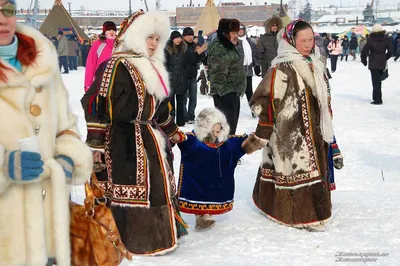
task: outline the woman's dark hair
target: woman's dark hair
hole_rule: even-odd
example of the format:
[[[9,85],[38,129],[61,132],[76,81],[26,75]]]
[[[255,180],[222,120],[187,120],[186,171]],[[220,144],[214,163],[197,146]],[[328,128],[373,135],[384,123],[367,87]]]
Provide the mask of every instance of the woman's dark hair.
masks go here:
[[[313,30],[312,26],[308,23],[304,21],[301,21],[297,22],[294,28],[293,33],[293,38],[296,38],[297,33],[302,30],[309,28],[312,30]]]
[[[105,34],[99,34],[98,36],[99,40],[104,41],[102,42],[106,41],[106,37]]]

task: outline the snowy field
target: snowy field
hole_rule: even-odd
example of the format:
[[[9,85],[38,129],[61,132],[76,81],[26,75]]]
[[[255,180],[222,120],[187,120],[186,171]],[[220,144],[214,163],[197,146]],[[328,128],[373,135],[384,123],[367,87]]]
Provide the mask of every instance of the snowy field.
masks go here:
[[[400,84],[400,63],[395,63],[392,58],[389,64],[390,77],[383,83],[383,106],[370,105],[372,90],[370,72],[358,61],[338,62],[338,69],[331,80],[335,132],[338,143],[344,157],[344,169],[335,172],[337,190],[332,192],[333,215],[324,232],[312,232],[286,227],[270,221],[254,206],[251,196],[258,168],[261,161],[261,152],[257,152],[250,156],[243,156],[243,164],[236,168],[236,184],[235,203],[233,211],[216,217],[217,225],[208,231],[198,232],[194,230],[195,220],[193,215],[182,214],[189,226],[189,235],[182,238],[177,249],[173,252],[161,257],[135,257],[132,262],[125,261],[122,265],[172,265],[176,266],[197,265],[218,266],[227,265],[360,265],[364,262],[343,262],[362,258],[368,265],[400,265]],[[70,92],[70,102],[73,110],[79,117],[79,127],[83,136],[86,131],[83,113],[79,100],[82,96],[84,69],[62,76]],[[255,130],[257,120],[253,119],[244,96],[242,105],[237,133],[249,133]],[[202,108],[213,106],[212,98],[198,94],[197,114]],[[80,187],[75,187],[72,194],[75,199],[82,202],[84,194]],[[175,157],[174,168],[178,172],[180,160],[180,152],[178,148],[174,148]],[[254,88],[258,85],[260,78],[253,78]],[[345,254],[348,253],[372,253],[366,257],[361,254]],[[188,131],[192,130],[192,126],[185,126],[183,130]]]

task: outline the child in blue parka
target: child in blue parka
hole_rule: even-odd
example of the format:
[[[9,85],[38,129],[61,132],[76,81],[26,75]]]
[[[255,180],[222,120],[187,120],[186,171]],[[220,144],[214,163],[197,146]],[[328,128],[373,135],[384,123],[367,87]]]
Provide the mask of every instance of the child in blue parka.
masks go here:
[[[222,214],[232,210],[233,206],[235,185],[234,180],[234,172],[239,160],[245,153],[242,148],[243,141],[247,138],[247,135],[237,136],[228,136],[229,130],[229,126],[223,113],[214,108],[206,108],[200,112],[196,119],[194,130],[186,134],[187,138],[184,142],[178,144],[181,151],[181,162],[178,192],[180,208],[181,212],[188,213],[196,215],[196,229],[199,230],[212,227],[215,223],[212,215]]]

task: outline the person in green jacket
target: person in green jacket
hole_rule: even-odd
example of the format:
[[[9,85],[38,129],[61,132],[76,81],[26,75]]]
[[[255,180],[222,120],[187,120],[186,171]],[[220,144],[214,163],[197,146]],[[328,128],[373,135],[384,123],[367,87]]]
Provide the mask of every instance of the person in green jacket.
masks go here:
[[[230,128],[230,136],[235,134],[238,122],[240,109],[240,98],[244,93],[246,89],[246,74],[243,64],[243,60],[240,56],[236,47],[238,43],[238,34],[240,27],[240,22],[235,19],[226,19],[222,18],[219,22],[217,33],[217,38],[214,39],[210,45],[208,51],[208,58],[207,62],[209,69],[210,79],[211,83],[210,94],[213,98],[215,107],[221,110],[225,115]]]

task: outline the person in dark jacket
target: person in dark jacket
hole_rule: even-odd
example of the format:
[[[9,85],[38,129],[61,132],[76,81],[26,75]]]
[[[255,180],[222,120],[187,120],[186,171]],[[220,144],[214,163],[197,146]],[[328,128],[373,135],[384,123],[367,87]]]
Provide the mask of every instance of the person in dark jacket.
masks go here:
[[[85,67],[86,67],[86,64],[89,51],[89,44],[88,40],[85,40],[83,44],[80,49],[81,49],[82,61],[82,66]]]
[[[261,74],[261,70],[260,63],[257,56],[257,48],[250,38],[246,36],[247,33],[245,25],[241,23],[238,34],[241,41],[238,47],[239,52],[243,50],[242,55],[243,63],[246,73],[247,81],[246,79],[247,84],[245,93],[248,101],[248,103],[253,95],[252,80],[254,73],[258,76],[262,75]],[[254,72],[253,70],[254,67]]]
[[[345,35],[343,39],[341,44],[342,48],[342,49],[341,62],[345,56],[345,58],[346,62],[348,60],[348,56],[350,51],[350,43],[347,36]]]
[[[385,36],[385,32],[381,24],[375,24],[372,28],[372,32],[370,36],[370,39],[364,47],[361,54],[361,60],[364,65],[367,66],[367,57],[369,62],[369,69],[371,73],[372,82],[373,88],[373,102],[370,103],[376,105],[380,105],[384,102],[382,100],[381,83],[381,79],[383,72],[386,68],[387,62],[391,57],[393,53],[393,47],[389,39]]]
[[[240,109],[240,96],[244,94],[246,87],[246,75],[242,60],[238,52],[236,47],[238,43],[238,33],[240,26],[240,22],[235,19],[220,19],[217,34],[217,38],[213,40],[208,49],[208,64],[211,83],[210,93],[213,97],[215,107],[221,110],[227,118],[228,123],[230,127],[230,134],[233,135],[235,134],[238,122]]]
[[[183,30],[183,38],[187,48],[185,54],[186,67],[187,87],[187,91],[189,98],[189,104],[187,110],[187,116],[186,118],[189,124],[194,124],[195,116],[195,111],[197,104],[197,81],[198,67],[201,61],[204,57],[204,47],[206,46],[201,47],[197,46],[193,41],[194,37],[194,29],[188,27]]]
[[[329,35],[326,33],[322,33],[321,36],[323,39],[323,45],[326,51],[328,51],[328,46],[331,40]],[[329,58],[329,53],[327,53],[327,58]]]
[[[205,40],[203,34],[203,30],[199,30],[198,33],[198,45],[201,46],[205,43]]]
[[[359,45],[358,43],[358,39],[355,33],[352,33],[352,36],[350,42],[350,53],[353,57],[353,61],[356,60],[356,52]]]
[[[273,17],[267,20],[264,25],[265,25],[265,34],[261,35],[258,41],[257,45],[258,53],[258,57],[261,63],[262,74],[263,78],[269,68],[273,59],[277,56],[278,44],[277,38],[277,34],[283,27],[282,21],[280,17]]]
[[[170,35],[170,39],[167,43],[165,50],[166,66],[167,70],[169,73],[171,92],[170,100],[172,108],[171,116],[176,116],[176,124],[179,126],[184,126],[185,124],[186,105],[187,97],[187,86],[186,65],[185,52],[186,54],[187,47],[186,43],[183,41],[182,36],[178,31],[173,31]],[[175,106],[175,98],[176,100],[176,109]]]
[[[397,39],[396,44],[394,48],[395,57],[394,60],[395,62],[399,59],[400,55],[400,38],[395,38]]]

